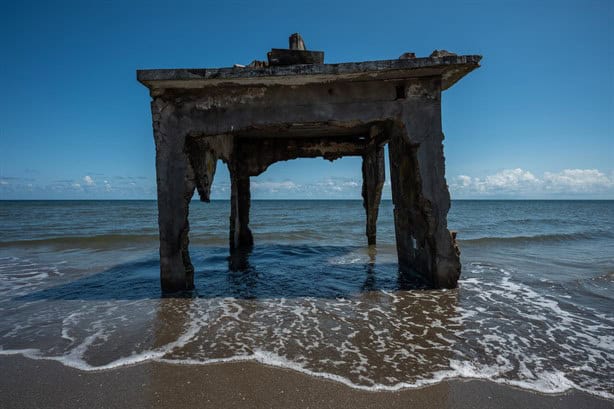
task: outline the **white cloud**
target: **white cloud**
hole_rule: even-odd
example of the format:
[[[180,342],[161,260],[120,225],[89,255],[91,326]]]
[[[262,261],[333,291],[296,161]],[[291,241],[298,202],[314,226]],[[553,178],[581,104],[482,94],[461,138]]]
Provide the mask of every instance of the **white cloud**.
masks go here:
[[[251,189],[255,190],[259,190],[266,191],[272,193],[276,193],[280,191],[288,191],[297,190],[300,186],[292,181],[284,181],[280,182],[272,181],[251,181],[250,185]]]
[[[608,176],[596,169],[566,169],[557,173],[545,172],[543,178],[545,190],[559,190],[563,189],[572,192],[589,192],[597,190],[602,190],[614,187],[614,178]]]
[[[531,172],[519,168],[514,169],[504,170],[493,175],[488,176],[485,178],[484,185],[488,187],[499,188],[499,187],[504,188],[520,187],[524,185],[532,185],[540,182],[538,180]]]
[[[250,184],[254,198],[294,198],[298,199],[305,198],[360,198],[362,181],[351,178],[335,177],[327,177],[327,178],[306,183],[299,183],[291,180],[277,181],[252,179]],[[225,199],[227,194],[226,186],[214,183],[212,188],[215,198]]]
[[[355,187],[362,186],[356,181],[352,180],[343,183],[342,186],[352,188],[357,188]]]
[[[472,177],[465,175],[460,175],[455,178],[454,182],[450,186],[452,190],[485,193],[508,192],[520,192],[533,189],[540,184],[540,180],[530,172],[520,168],[503,170],[492,175],[489,175],[484,178]]]
[[[95,184],[95,183],[91,176],[87,175],[84,178],[83,176],[83,181],[86,186],[94,186]]]
[[[470,186],[472,182],[472,178],[469,176],[463,175],[459,175],[457,178],[458,181],[462,187],[466,187]]]
[[[359,191],[358,187],[359,188],[363,183],[350,178],[344,178],[330,177],[332,178],[327,178],[308,185],[312,190],[318,191],[318,193],[335,192],[348,192]]]
[[[517,169],[506,169],[491,175],[481,178],[462,175],[453,178],[450,188],[454,195],[465,196],[523,195],[528,196],[589,194],[614,194],[614,176],[608,176],[596,169],[566,169],[559,172],[545,172],[540,178],[527,170]]]
[[[39,199],[56,198],[83,199],[101,198],[118,199],[122,198],[147,199],[152,199],[156,197],[155,179],[139,176],[118,176],[102,175],[94,176],[90,174],[76,179],[36,179],[20,177],[0,177],[0,185],[0,197],[11,199]],[[93,177],[99,178],[98,183]]]
[[[605,172],[597,169],[568,169],[540,174],[521,168],[511,168],[486,175],[474,176],[463,174],[453,177],[449,175],[450,189],[453,198],[589,198],[614,199],[614,171]],[[91,174],[78,179],[68,179],[45,181],[5,176],[0,179],[0,193],[7,198],[63,198],[156,198],[155,179],[146,177],[98,175],[95,181]],[[262,180],[258,177],[251,178],[252,198],[257,199],[303,199],[307,198],[328,199],[360,199],[362,182],[360,175],[354,177],[337,177],[331,176],[310,181],[304,178],[300,182],[288,179],[282,180],[266,179]],[[222,178],[215,181],[212,187],[212,198],[217,199],[230,199],[230,182]],[[388,177],[384,186],[383,199],[390,199],[390,178]]]

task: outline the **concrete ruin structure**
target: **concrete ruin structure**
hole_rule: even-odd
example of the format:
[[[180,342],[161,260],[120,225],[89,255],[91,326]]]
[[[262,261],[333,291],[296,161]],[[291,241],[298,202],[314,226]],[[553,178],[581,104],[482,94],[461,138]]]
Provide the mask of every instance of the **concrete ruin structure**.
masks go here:
[[[255,61],[248,66],[214,69],[161,69],[137,71],[137,79],[149,89],[155,142],[159,220],[161,285],[164,292],[192,290],[194,271],[188,252],[188,209],[196,188],[202,201],[208,201],[218,161],[223,161],[228,166],[231,180],[230,251],[252,246],[254,242],[250,226],[250,177],[261,174],[273,163],[290,159],[322,157],[331,161],[344,156],[362,156],[363,202],[366,213],[366,235],[369,246],[375,244],[378,209],[385,179],[384,146],[388,145],[397,252],[400,271],[419,275],[434,288],[451,288],[456,286],[460,273],[459,251],[447,226],[450,198],[444,172],[443,137],[441,119],[441,94],[480,64],[481,55],[459,55],[438,50],[425,58],[417,58],[411,53],[405,53],[400,59],[332,64],[323,64],[323,53],[306,51],[303,40],[292,35],[289,50],[272,49],[268,62]]]

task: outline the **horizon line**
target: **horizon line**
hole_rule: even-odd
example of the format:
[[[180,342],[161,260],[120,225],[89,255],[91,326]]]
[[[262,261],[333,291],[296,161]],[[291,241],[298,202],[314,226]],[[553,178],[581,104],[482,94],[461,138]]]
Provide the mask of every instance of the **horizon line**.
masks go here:
[[[455,198],[451,198],[450,201],[614,201],[614,198]],[[43,201],[64,202],[74,202],[79,201],[83,202],[122,201],[140,201],[157,202],[157,199],[128,199],[124,198],[106,199],[99,198],[85,199],[61,199],[49,198],[47,199],[0,199],[0,202],[39,202]],[[356,198],[299,198],[295,199],[291,198],[275,198],[265,199],[261,198],[259,199],[252,199],[251,202],[259,201],[263,202],[270,201],[353,201],[362,202],[364,199]],[[230,202],[230,199],[211,199],[210,202]],[[393,199],[381,199],[381,202],[391,202]],[[190,202],[207,203],[196,199]]]

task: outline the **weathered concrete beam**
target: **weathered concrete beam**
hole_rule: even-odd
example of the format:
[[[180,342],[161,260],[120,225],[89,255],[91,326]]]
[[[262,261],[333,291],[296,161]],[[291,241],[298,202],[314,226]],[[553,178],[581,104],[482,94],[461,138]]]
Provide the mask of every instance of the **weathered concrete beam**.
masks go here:
[[[340,136],[341,137],[311,138],[245,138],[237,138],[237,142],[240,146],[238,159],[249,176],[256,176],[262,173],[272,164],[279,161],[284,161],[299,158],[311,158],[322,157],[328,160],[334,160],[344,156],[362,156],[367,146],[367,138],[356,136]]]
[[[206,68],[138,70],[136,79],[154,91],[179,87],[184,88],[202,89],[203,87],[235,84],[240,85],[288,85],[293,86],[314,83],[329,83],[333,81],[370,81],[418,78],[428,76],[440,76],[443,80],[442,86],[444,90],[450,87],[465,75],[477,68],[482,57],[478,55],[453,56],[449,56],[342,63],[336,64],[308,64],[292,66],[253,67],[235,68]]]
[[[250,108],[240,106],[230,109],[212,109],[204,111],[199,111],[187,104],[183,108],[190,120],[187,124],[190,133],[207,135],[240,134],[267,128],[280,124],[299,124],[322,123],[322,130],[326,130],[326,124],[348,126],[365,127],[372,123],[387,120],[392,120],[400,114],[400,105],[395,101],[390,101],[338,104],[331,104],[324,102],[316,105],[290,106],[278,109],[270,106],[255,106]]]
[[[251,87],[247,88],[227,87],[216,89],[207,89],[207,93],[182,90],[168,90],[161,98],[175,105],[183,114],[184,124],[190,135],[210,136],[223,135],[250,135],[258,133],[266,137],[302,137],[304,131],[317,124],[321,136],[335,136],[336,130],[345,129],[350,132],[353,128],[367,132],[370,125],[379,121],[393,120],[401,114],[404,100],[412,90],[424,88],[422,84],[436,81],[440,84],[442,79],[435,77],[427,77],[404,82],[334,84],[297,87]]]
[[[159,96],[167,99],[178,105],[187,105],[193,111],[211,111],[219,113],[229,109],[242,108],[275,107],[279,110],[270,114],[285,115],[296,107],[307,106],[314,104],[338,104],[367,102],[374,103],[398,100],[397,91],[398,86],[413,82],[419,83],[428,77],[424,77],[404,81],[368,82],[337,82],[321,84],[309,84],[300,86],[268,86],[264,85],[250,86],[227,85],[220,87],[210,87],[205,89],[179,88],[167,88]]]

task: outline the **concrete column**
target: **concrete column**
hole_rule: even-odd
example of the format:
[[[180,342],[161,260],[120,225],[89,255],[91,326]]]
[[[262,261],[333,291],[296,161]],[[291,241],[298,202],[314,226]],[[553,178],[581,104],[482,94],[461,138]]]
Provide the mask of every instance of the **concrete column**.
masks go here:
[[[239,164],[231,162],[229,168],[231,183],[231,204],[230,227],[230,233],[229,242],[231,250],[250,247],[253,246],[253,237],[249,226],[249,212],[251,199],[250,188],[250,179],[248,174],[240,168]]]
[[[188,248],[189,241],[188,237],[189,227],[188,216],[189,204],[195,188],[193,171],[185,149],[185,134],[182,130],[178,113],[173,105],[158,98],[151,103],[156,153],[157,191],[158,199],[158,217],[160,240],[160,269],[161,287],[163,292],[174,292],[194,289],[194,270],[190,260]]]
[[[368,245],[376,245],[376,226],[382,190],[385,180],[385,170],[384,147],[373,145],[363,154],[362,169],[363,184],[362,188],[363,206],[366,212],[366,234],[368,241]]]
[[[410,276],[420,279],[426,284],[438,288],[451,288],[456,287],[461,267],[458,254],[447,226],[447,215],[450,205],[450,198],[444,175],[443,134],[441,129],[440,96],[439,85],[435,83],[425,89],[414,89],[419,96],[409,98],[404,107],[404,113],[390,129],[389,153],[391,181],[397,249],[400,271]]]

